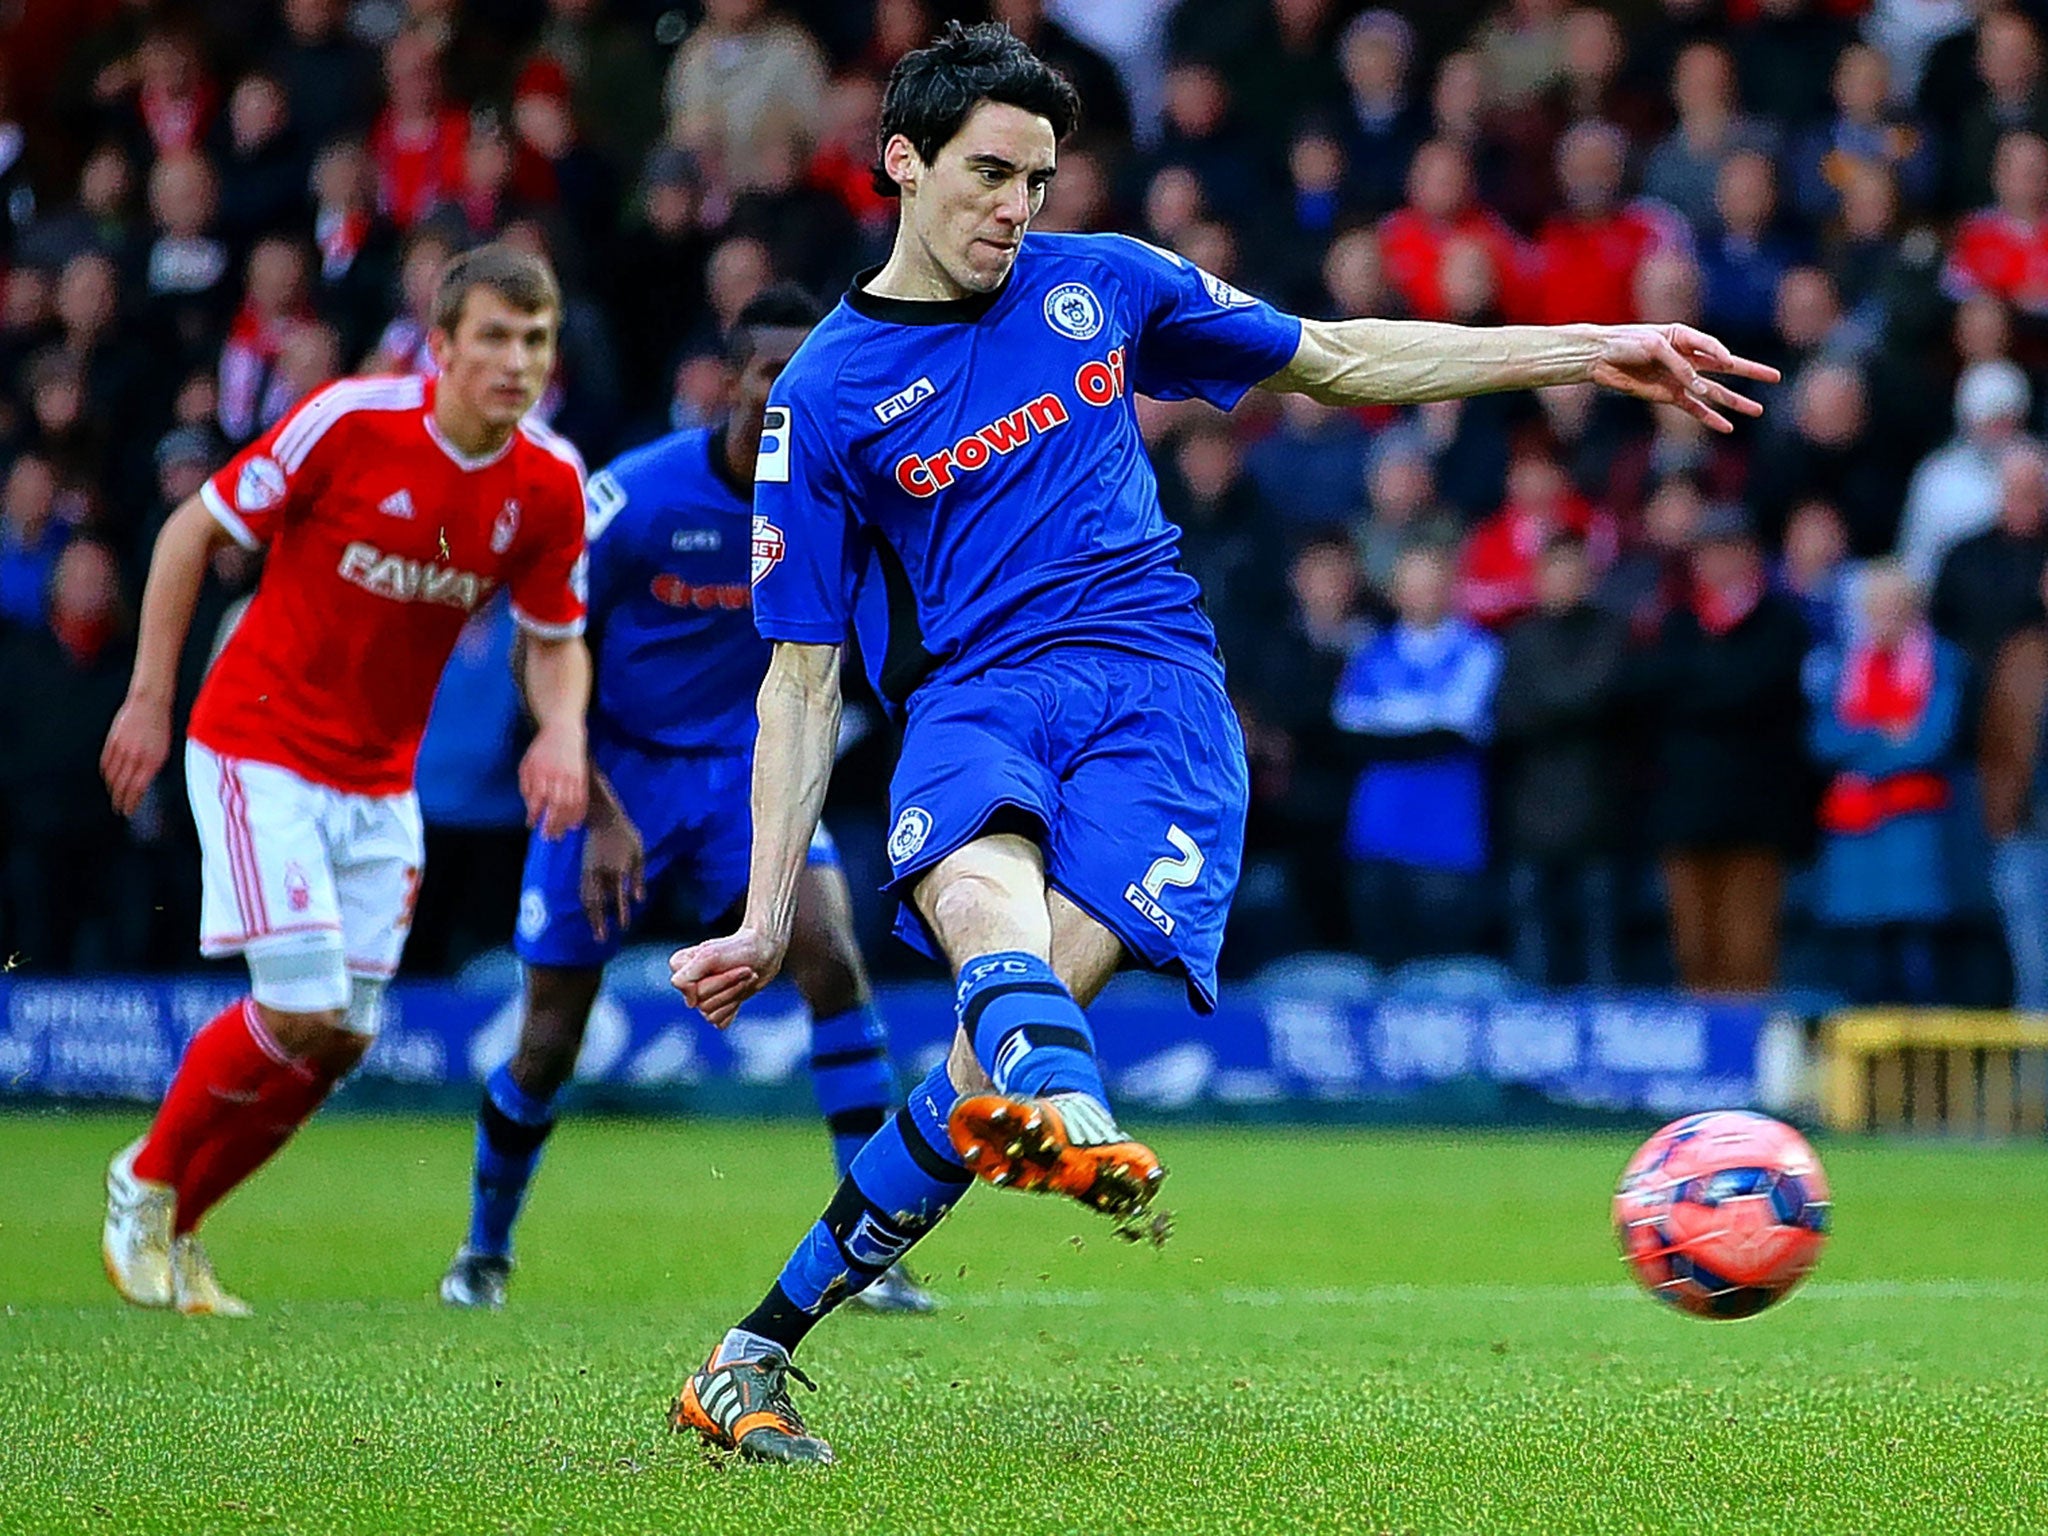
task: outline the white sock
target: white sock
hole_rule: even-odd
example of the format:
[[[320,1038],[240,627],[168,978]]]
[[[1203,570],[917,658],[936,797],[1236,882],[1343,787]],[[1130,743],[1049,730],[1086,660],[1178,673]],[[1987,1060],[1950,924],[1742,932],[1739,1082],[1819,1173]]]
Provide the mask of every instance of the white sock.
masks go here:
[[[1106,1104],[1087,1093],[1071,1091],[1047,1095],[1048,1102],[1057,1107],[1070,1142],[1076,1145],[1105,1145],[1126,1139]]]
[[[735,1326],[728,1331],[715,1352],[711,1363],[714,1368],[739,1360],[751,1360],[773,1355],[787,1356],[781,1345],[765,1337]]]

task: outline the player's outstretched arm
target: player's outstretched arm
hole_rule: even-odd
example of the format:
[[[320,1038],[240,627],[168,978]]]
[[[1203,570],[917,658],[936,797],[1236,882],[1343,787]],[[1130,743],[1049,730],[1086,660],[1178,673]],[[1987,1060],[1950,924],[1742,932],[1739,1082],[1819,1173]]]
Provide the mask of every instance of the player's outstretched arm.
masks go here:
[[[1275,392],[1304,394],[1328,404],[1419,403],[1508,390],[1590,382],[1657,403],[1678,405],[1716,431],[1732,431],[1727,412],[1755,417],[1763,406],[1710,376],[1717,374],[1761,382],[1778,381],[1778,369],[1737,356],[1712,335],[1682,324],[1467,327],[1432,322],[1356,319],[1340,321],[1303,320],[1300,344],[1291,362],[1259,387]]]
[[[216,549],[232,537],[196,494],[181,504],[164,525],[155,542],[142,601],[136,658],[127,695],[111,726],[99,765],[116,811],[124,817],[132,815],[168,756],[178,661],[186,641],[207,565]]]
[[[524,654],[523,676],[527,700],[538,729],[519,767],[519,787],[527,808],[529,826],[538,827],[544,838],[557,838],[583,821],[587,806],[588,770],[585,719],[591,684],[591,660],[581,637],[546,638],[529,634]]]
[[[672,984],[717,1028],[729,1025],[743,1002],[769,984],[781,968],[793,925],[800,878],[822,810],[838,739],[842,703],[839,646],[778,642],[758,697],[752,792],[753,837],[748,896],[742,926],[737,933],[678,951],[671,959]]]

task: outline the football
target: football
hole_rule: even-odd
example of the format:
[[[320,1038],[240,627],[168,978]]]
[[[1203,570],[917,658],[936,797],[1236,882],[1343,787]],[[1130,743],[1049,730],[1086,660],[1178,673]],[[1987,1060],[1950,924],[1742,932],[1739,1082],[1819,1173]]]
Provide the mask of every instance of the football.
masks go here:
[[[1614,1200],[1614,1223],[1626,1263],[1652,1295],[1693,1316],[1724,1320],[1753,1316],[1791,1292],[1813,1267],[1825,1242],[1830,1210],[1828,1183],[1814,1151],[1795,1129],[1767,1116],[1741,1110],[1689,1115],[1660,1129],[1638,1149],[1623,1172]]]

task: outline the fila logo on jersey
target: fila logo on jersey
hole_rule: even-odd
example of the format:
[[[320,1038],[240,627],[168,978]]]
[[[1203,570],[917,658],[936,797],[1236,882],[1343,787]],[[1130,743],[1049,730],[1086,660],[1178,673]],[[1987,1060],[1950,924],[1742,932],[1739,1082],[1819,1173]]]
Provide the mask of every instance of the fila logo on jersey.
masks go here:
[[[792,424],[792,410],[783,406],[770,406],[764,414],[762,435],[755,473],[756,482],[787,483],[790,477],[790,443]]]
[[[936,395],[936,389],[929,377],[922,376],[896,394],[876,404],[873,409],[878,420],[885,425],[897,419]]]
[[[1070,420],[1068,410],[1058,395],[1048,392],[927,458],[915,453],[904,456],[895,466],[895,480],[904,491],[920,499],[930,498],[953,483],[958,474],[980,471],[997,457],[1010,454],[1036,436],[1041,436]],[[1085,362],[1075,373],[1074,386],[1081,399],[1091,406],[1106,407],[1126,392],[1125,349],[1119,345],[1104,358]]]
[[[782,530],[757,513],[752,520],[751,549],[751,583],[757,585],[772,568],[784,558],[785,546]]]
[[[494,523],[490,541],[490,548],[494,554],[503,554],[508,550],[517,533],[521,508],[518,499],[508,498]]]
[[[243,465],[237,480],[235,496],[237,506],[244,512],[261,512],[276,506],[284,499],[287,489],[285,474],[276,461],[267,456],[256,456]]]
[[[398,601],[422,601],[473,611],[490,592],[495,583],[489,578],[464,570],[387,553],[366,542],[356,540],[345,547],[336,572],[342,579],[376,595]]]
[[[1068,282],[1054,287],[1047,295],[1044,305],[1044,314],[1048,324],[1057,332],[1079,341],[1091,340],[1099,333],[1104,322],[1103,309],[1093,292],[1082,283]]]
[[[408,490],[402,488],[388,496],[378,504],[379,512],[392,517],[410,520],[415,516],[415,509]]]

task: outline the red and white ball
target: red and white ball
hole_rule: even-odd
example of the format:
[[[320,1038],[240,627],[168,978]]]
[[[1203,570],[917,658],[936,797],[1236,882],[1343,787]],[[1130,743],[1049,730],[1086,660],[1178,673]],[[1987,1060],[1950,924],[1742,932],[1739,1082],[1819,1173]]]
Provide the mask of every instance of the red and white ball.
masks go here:
[[[1663,1127],[1646,1141],[1625,1168],[1614,1201],[1614,1221],[1624,1257],[1641,1283],[1660,1299],[1694,1316],[1722,1319],[1750,1317],[1787,1295],[1814,1268],[1829,1228],[1830,1201],[1827,1180],[1813,1149],[1796,1130],[1770,1117],[1745,1111],[1719,1111],[1689,1116]]]

